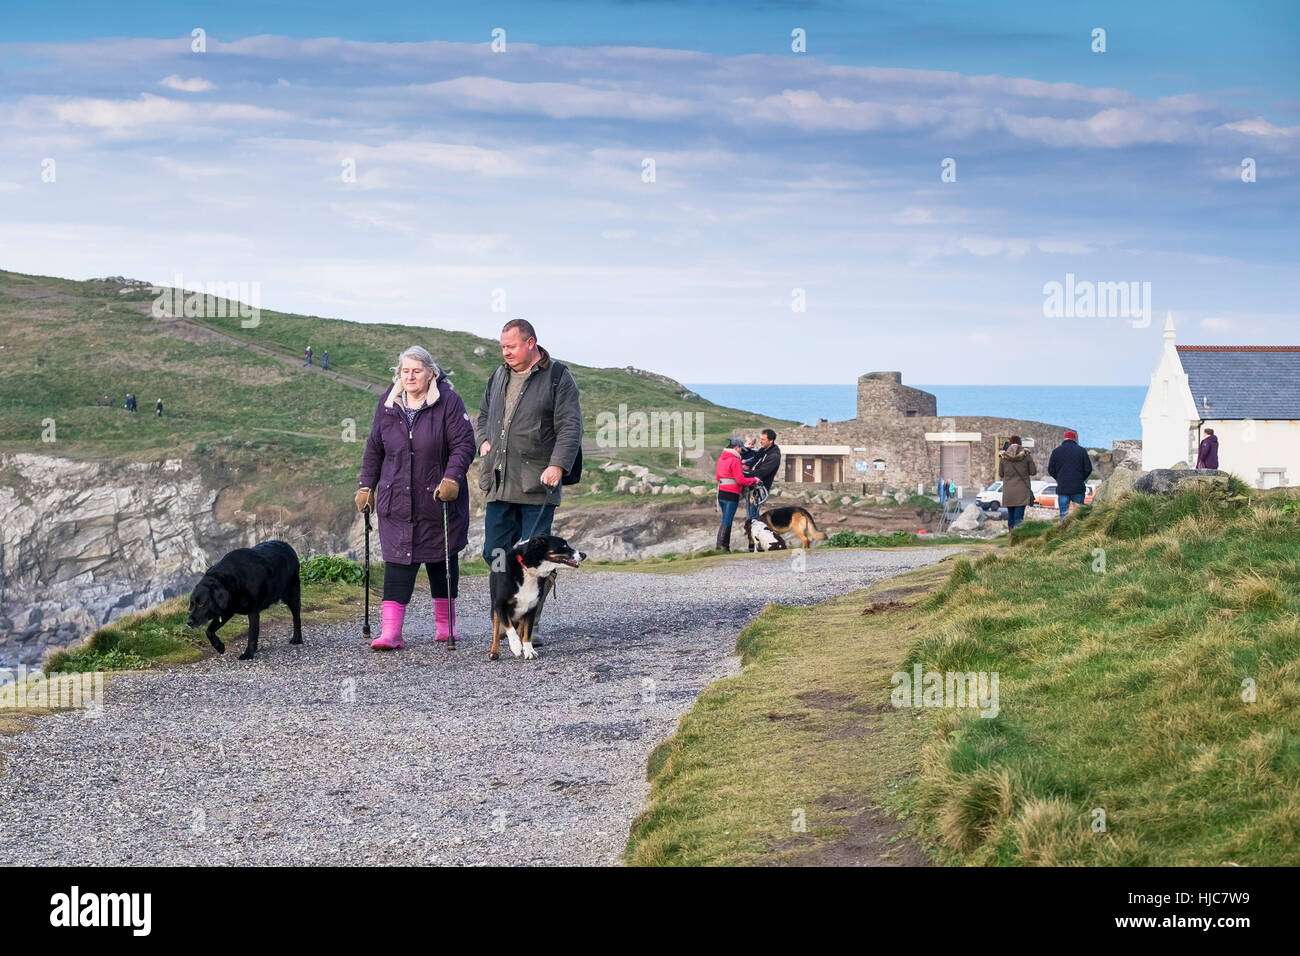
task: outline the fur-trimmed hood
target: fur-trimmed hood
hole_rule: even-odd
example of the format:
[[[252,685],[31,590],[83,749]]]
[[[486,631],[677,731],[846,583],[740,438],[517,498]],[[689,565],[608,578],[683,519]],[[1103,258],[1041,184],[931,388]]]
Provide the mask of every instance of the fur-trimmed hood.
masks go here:
[[[446,373],[435,363],[433,366],[434,376],[425,397],[425,407],[436,405],[441,395],[440,384],[447,379]],[[399,397],[405,392],[400,380],[394,382],[388,393],[384,403],[385,408],[394,408]]]

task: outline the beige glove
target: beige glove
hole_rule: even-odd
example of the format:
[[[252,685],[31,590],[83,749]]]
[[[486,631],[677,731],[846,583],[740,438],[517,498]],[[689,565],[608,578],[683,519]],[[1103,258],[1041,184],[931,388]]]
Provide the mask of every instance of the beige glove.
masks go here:
[[[454,500],[458,497],[459,491],[459,484],[453,479],[449,478],[445,478],[441,480],[434,493],[435,500],[445,502]]]
[[[373,513],[375,504],[375,496],[373,491],[369,487],[364,487],[359,489],[355,497],[355,502],[358,512],[363,513],[368,509]]]

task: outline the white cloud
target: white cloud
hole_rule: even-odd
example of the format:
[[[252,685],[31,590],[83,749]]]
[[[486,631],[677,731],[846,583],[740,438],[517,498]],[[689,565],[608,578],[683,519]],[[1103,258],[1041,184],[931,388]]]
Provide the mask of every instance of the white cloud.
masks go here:
[[[492,112],[533,113],[554,118],[590,118],[601,117],[648,120],[676,119],[697,111],[698,106],[686,100],[669,98],[658,94],[633,91],[598,89],[576,84],[548,82],[520,83],[485,77],[463,77],[458,79],[409,87],[413,91],[433,96],[457,108]]]
[[[930,224],[936,222],[932,210],[916,207],[907,207],[891,216],[891,222],[898,225],[913,225]]]
[[[158,84],[169,89],[184,92],[205,92],[215,88],[214,84],[200,77],[184,79],[175,73],[162,79]]]
[[[958,240],[957,246],[973,255],[982,257],[999,256],[1004,256],[1010,259],[1017,259],[1022,257],[1030,251],[1031,245],[1030,241],[1022,239],[1013,239],[983,236],[976,237],[964,237]]]
[[[1219,317],[1206,317],[1200,320],[1199,327],[1207,331],[1216,332],[1225,332],[1230,330],[1234,327],[1233,323],[1226,319]]]
[[[1255,117],[1251,119],[1225,124],[1224,128],[1243,133],[1259,136],[1272,136],[1291,137],[1300,133],[1300,127],[1279,127],[1269,122],[1262,117]]]
[[[18,109],[34,112],[56,122],[103,129],[122,130],[146,126],[166,127],[170,124],[193,122],[199,124],[213,120],[240,120],[267,121],[292,119],[291,114],[278,110],[238,103],[194,104],[143,93],[135,100],[113,100],[96,98],[36,96],[24,98]]]
[[[1051,254],[1086,255],[1094,252],[1095,248],[1088,243],[1075,240],[1047,239],[1039,239],[1036,243],[1037,249],[1041,252]]]

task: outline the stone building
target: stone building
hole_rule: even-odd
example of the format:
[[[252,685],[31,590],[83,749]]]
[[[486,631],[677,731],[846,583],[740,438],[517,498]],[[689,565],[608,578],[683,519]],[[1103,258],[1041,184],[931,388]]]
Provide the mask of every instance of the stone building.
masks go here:
[[[806,425],[777,435],[783,455],[784,482],[859,493],[898,489],[914,491],[921,487],[932,493],[940,476],[951,479],[968,494],[996,480],[996,456],[1010,435],[1020,435],[1034,452],[1043,479],[1048,455],[1058,445],[1067,426],[1033,421],[983,416],[939,416],[935,395],[903,384],[901,372],[871,372],[858,379],[857,419]]]

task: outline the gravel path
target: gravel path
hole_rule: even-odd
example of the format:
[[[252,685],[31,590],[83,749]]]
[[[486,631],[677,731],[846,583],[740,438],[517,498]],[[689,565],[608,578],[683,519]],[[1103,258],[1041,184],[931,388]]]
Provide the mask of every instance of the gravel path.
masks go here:
[[[360,642],[360,621],[305,627],[305,645],[289,646],[286,626],[265,627],[257,661],[239,662],[242,641],[229,642],[227,655],[169,671],[117,677],[96,720],[70,711],[39,720],[34,730],[17,737],[0,780],[0,864],[613,864],[619,861],[631,821],[645,804],[645,759],[709,682],[736,671],[735,636],[767,601],[807,605],[938,560],[952,549],[877,552],[816,549],[798,574],[783,557],[733,562],[684,575],[562,571],[557,598],[546,607],[537,662],[487,659],[486,577],[463,581],[457,652],[433,642],[431,606],[423,573],[405,622],[406,650],[376,655]]]

